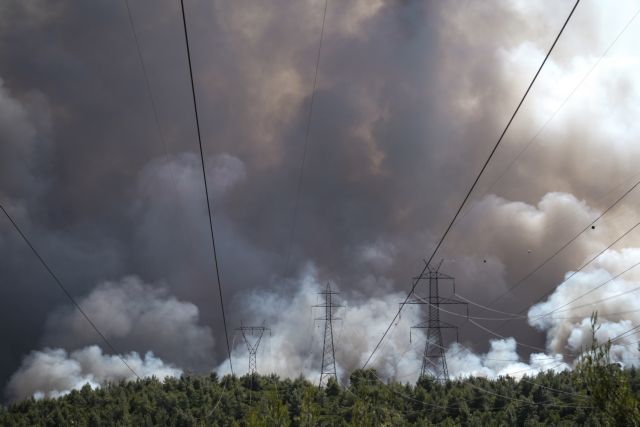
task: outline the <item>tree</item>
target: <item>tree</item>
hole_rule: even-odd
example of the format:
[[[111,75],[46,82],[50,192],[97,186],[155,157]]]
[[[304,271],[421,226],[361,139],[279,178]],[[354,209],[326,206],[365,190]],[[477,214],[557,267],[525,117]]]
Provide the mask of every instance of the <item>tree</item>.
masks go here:
[[[602,411],[609,420],[617,425],[627,425],[640,426],[640,408],[638,400],[631,391],[627,377],[618,364],[611,363],[610,352],[612,341],[608,340],[605,344],[597,345],[596,333],[600,327],[597,321],[597,311],[591,315],[591,325],[592,341],[590,349],[582,356],[575,370],[578,381],[584,385],[588,392],[592,405]]]

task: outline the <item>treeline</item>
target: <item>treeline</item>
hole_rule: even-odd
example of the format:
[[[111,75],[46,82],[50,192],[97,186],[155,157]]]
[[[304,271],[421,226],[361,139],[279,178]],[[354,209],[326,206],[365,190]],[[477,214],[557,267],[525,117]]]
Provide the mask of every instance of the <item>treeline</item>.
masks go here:
[[[93,391],[88,385],[59,399],[25,400],[0,409],[0,425],[7,426],[297,426],[341,426],[466,425],[470,426],[505,425],[567,425],[638,425],[638,397],[640,393],[640,376],[635,369],[622,370],[615,365],[586,365],[572,372],[544,373],[518,381],[508,377],[491,380],[476,378],[438,383],[426,377],[419,380],[417,384],[383,383],[373,370],[359,370],[351,373],[349,387],[345,388],[332,380],[323,389],[304,379],[280,379],[275,376],[227,376],[220,378],[215,374],[204,376],[187,376],[160,381],[154,378],[108,385]]]

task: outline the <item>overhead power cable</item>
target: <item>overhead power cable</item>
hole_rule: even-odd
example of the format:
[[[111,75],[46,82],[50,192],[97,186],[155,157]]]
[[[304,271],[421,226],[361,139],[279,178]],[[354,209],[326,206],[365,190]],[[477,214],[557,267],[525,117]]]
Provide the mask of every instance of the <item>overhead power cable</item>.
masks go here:
[[[530,278],[550,261],[554,258],[570,245],[586,231],[593,228],[595,223],[597,222],[617,205],[622,200],[640,185],[640,180],[638,180],[612,204],[608,207],[594,220],[589,223],[564,244],[531,271],[524,276],[504,292],[487,304],[487,306],[491,306],[505,296],[510,293]]]
[[[493,309],[489,307],[508,294],[527,280],[570,245],[580,236],[586,231],[593,227],[599,220],[616,206],[640,185],[640,180],[637,180],[634,184],[602,212],[595,220],[591,221],[582,229],[541,263],[496,298],[486,305],[482,305],[469,300],[459,295],[457,295],[470,303],[484,309],[502,314],[511,315],[517,318],[522,318],[521,314],[508,313]],[[566,99],[565,99],[560,108],[566,103],[568,99],[586,79],[602,59],[610,50],[640,13],[640,8],[631,18],[617,35],[598,60]],[[541,129],[536,136],[542,131]],[[548,121],[543,127],[547,125]]]
[[[180,1],[186,47],[190,80],[192,92],[192,96],[195,118],[202,171],[209,222],[210,233],[216,274],[220,301],[221,311],[225,333],[226,343],[228,354],[230,369],[233,375],[233,368],[231,356],[231,350],[228,333],[225,311],[221,279],[214,234],[212,212],[209,194],[203,148],[199,119],[196,94],[192,66],[187,25],[184,7],[184,0]]]
[[[637,325],[611,339],[607,340],[612,343],[623,338],[630,333],[631,333],[639,329],[640,329],[640,325]]]
[[[492,149],[483,165],[457,210],[434,249],[431,255],[426,262],[422,271],[417,277],[422,277],[427,270],[431,262],[434,258],[473,191],[482,175],[496,152],[510,126],[524,102],[532,87],[552,52],[569,21],[578,5],[581,0],[577,0],[570,12],[542,62],[506,125]],[[399,316],[402,309],[413,293],[420,279],[414,279],[413,285],[404,302],[400,306],[396,314],[392,320],[363,366],[363,369],[367,366],[378,349],[394,323]]]
[[[608,54],[613,47],[627,30],[640,13],[639,8],[632,16],[626,24],[602,53],[578,83],[564,99],[558,107],[533,136],[510,162],[500,175],[487,187],[477,199],[481,199],[494,188],[494,187],[508,172],[512,167],[539,137],[549,124],[588,78],[601,62]],[[467,216],[479,204],[475,204],[463,213],[461,218]]]
[[[602,250],[594,256],[587,261],[580,267],[575,271],[574,271],[562,282],[557,286],[560,286],[570,281],[574,276],[580,272],[598,258],[604,253],[611,248],[616,244],[639,226],[640,226],[640,221],[626,231],[615,240]],[[535,300],[531,305],[535,304],[545,298],[553,292],[557,287],[546,292],[540,297]],[[508,322],[506,321],[498,326],[497,329],[501,328]],[[522,314],[528,307],[524,307],[518,314]]]
[[[603,298],[587,303],[575,306],[567,307],[571,304],[627,273],[640,265],[640,262],[638,262],[586,292],[566,303],[552,310],[542,314],[529,317],[530,316],[519,315],[515,313],[506,313],[519,317],[499,318],[485,318],[462,315],[446,310],[440,307],[440,311],[456,316],[467,319],[482,320],[499,320],[504,321],[538,319],[548,317],[552,319],[575,320],[583,319],[585,316],[561,317],[551,316],[552,314],[565,312],[587,307],[598,308],[599,304],[614,299],[636,292],[640,291],[640,286]],[[606,316],[619,315],[639,312],[640,309],[629,310],[616,312],[606,313]],[[461,295],[456,294],[457,297],[465,299]]]
[[[495,336],[501,339],[508,339],[503,335],[502,335],[497,332],[478,323],[471,319],[468,319],[470,323],[490,334]],[[523,343],[514,339],[516,345],[545,353],[546,351],[545,349],[540,347]],[[571,357],[571,355],[566,353],[556,353],[562,355]]]
[[[522,321],[531,319],[534,320],[549,317],[553,314],[559,312],[563,312],[591,306],[592,307],[596,306],[600,303],[612,299],[640,290],[640,286],[633,289],[581,305],[565,308],[595,291],[612,282],[632,270],[640,266],[640,261],[629,267],[590,289],[584,293],[561,305],[549,311],[539,315],[532,316],[528,316],[515,313],[501,312],[501,313],[510,315],[512,317],[494,317],[468,316],[438,307],[440,311],[457,317],[461,317],[465,319],[482,320],[507,321],[518,320]],[[638,312],[640,309],[635,310],[629,310],[620,312],[606,313],[608,315],[617,315]],[[585,316],[573,317],[554,317],[551,319],[581,319]],[[423,298],[415,296],[431,306],[436,307]],[[458,297],[470,301],[458,294],[454,294]],[[481,307],[483,305],[475,304]]]
[[[295,196],[294,208],[288,242],[285,248],[285,254],[284,275],[288,275],[289,266],[294,238],[296,228],[299,214],[299,205],[303,184],[304,172],[308,150],[312,116],[314,103],[316,92],[318,74],[325,28],[326,14],[329,0],[325,0],[321,27],[316,58],[314,75],[311,94],[304,135],[303,152]]]
[[[507,316],[511,318],[486,318],[480,320],[511,320],[527,318],[527,316],[522,315],[522,311],[519,313],[508,312],[495,309],[489,306],[494,303],[517,287],[560,253],[579,237],[583,233],[590,228],[623,199],[629,195],[632,191],[640,185],[640,180],[638,180],[621,196],[612,204],[608,207],[594,220],[590,222],[567,242],[557,250],[551,256],[547,258],[539,265],[513,285],[506,291],[487,305],[480,304],[469,299],[459,294],[454,292],[455,295],[468,303],[485,310],[501,314]],[[602,286],[639,265],[636,264],[601,284],[596,289]],[[632,231],[633,227],[608,246],[605,250],[610,248],[622,238]],[[562,282],[563,284],[588,264],[587,263]],[[578,297],[576,300],[581,298],[594,291],[594,289]],[[549,292],[542,297],[549,295]],[[603,253],[602,251],[596,258]]]
[[[560,312],[564,312],[580,308],[589,307],[597,308],[597,304],[614,299],[636,292],[640,291],[640,286],[638,286],[629,290],[609,296],[610,297],[603,298],[595,302],[583,304],[577,306],[569,307],[571,308],[566,308],[556,311],[556,313]],[[624,314],[633,312],[640,311],[640,310],[628,310],[628,311],[612,313],[606,313],[607,316],[611,315],[620,314]]]
[[[575,393],[557,389],[548,386],[538,385],[541,387],[558,393],[571,395],[583,398],[586,396]],[[555,367],[565,364],[563,361],[559,363],[556,357],[547,357],[545,358],[538,358],[535,360],[547,360],[550,362],[543,362],[544,365],[556,363]],[[498,361],[519,363],[523,363],[523,361],[518,359],[499,359],[484,357],[482,357],[482,360],[491,361]],[[458,343],[460,350],[448,357],[454,357],[464,351],[474,354],[472,349],[462,344]],[[546,350],[519,342],[514,339],[514,342],[518,345],[541,350],[546,354]],[[512,375],[516,373],[529,371],[530,370],[537,370],[532,367],[518,371],[512,371],[506,374],[508,375]],[[436,347],[440,348],[446,352],[447,348],[436,343],[431,343]],[[521,377],[520,381],[526,382],[534,384],[534,382]],[[507,338],[490,331],[492,334],[506,339]],[[563,353],[556,353],[556,355],[567,356],[571,356]],[[488,328],[485,330],[489,331]]]
[[[100,330],[67,289],[62,282],[47,263],[18,225],[2,205],[0,203],[0,208],[6,217],[11,223],[15,229],[37,258],[48,273],[53,279],[66,296],[107,346],[120,360],[123,364],[137,379],[141,379],[137,372],[128,364],[121,354]]]
[[[640,222],[638,222],[629,229],[627,230],[615,240],[602,250],[569,275],[559,286],[568,282],[576,275],[616,244],[639,226],[640,226]],[[501,324],[496,327],[496,329],[500,329],[506,325],[510,321],[519,319],[515,317],[513,318],[505,319]],[[554,290],[552,290],[535,300],[533,304],[537,303],[550,294]],[[485,327],[470,319],[469,322],[483,329],[487,330]],[[635,265],[615,276],[618,277],[635,267]],[[520,316],[526,308],[517,313],[507,313],[516,316]],[[615,277],[600,285],[602,286],[615,278]],[[555,310],[544,315],[538,317],[543,317],[554,312]],[[586,295],[596,289],[592,289],[585,294]],[[480,304],[474,304],[480,307],[485,307]],[[491,333],[498,335],[497,333],[492,331]],[[583,295],[574,300],[580,299]],[[486,308],[490,309],[490,307],[486,307]]]
[[[147,70],[143,57],[131,9],[130,10],[129,0],[124,0],[127,12],[130,27],[135,44],[137,54],[145,83],[145,87],[152,110],[153,116],[159,136],[163,145],[165,157],[168,159],[169,155],[168,145],[160,124],[159,116],[157,106],[152,92]]]
[[[610,278],[606,281],[592,288],[586,292],[574,298],[568,302],[559,306],[548,312],[538,316],[534,316],[533,318],[537,318],[546,317],[554,313],[559,311],[563,308],[568,306],[590,294],[598,289],[599,289],[633,269],[640,265],[639,261],[621,272]]]
[[[535,383],[522,377],[521,381],[527,382],[555,392],[570,395],[582,398],[587,397],[578,393],[561,390]],[[613,343],[621,339],[626,337],[631,333],[640,329],[640,325],[637,325],[607,341]],[[470,323],[474,324],[485,331],[501,339],[506,339],[506,337],[469,319],[468,319]],[[516,345],[526,347],[546,353],[545,349],[527,344],[514,340]],[[461,344],[458,344],[461,349],[452,355],[454,356],[464,351],[474,352],[471,349]],[[516,373],[523,372],[536,369],[530,367],[519,371],[511,371],[506,375],[512,375]],[[567,363],[563,361],[548,369],[553,369]],[[573,355],[564,353],[555,353],[558,355],[573,357]],[[548,358],[551,362],[545,362],[544,364],[554,363],[557,359],[553,358]],[[486,391],[490,394],[494,394],[493,392],[477,387],[482,391]],[[434,345],[445,350],[447,349],[434,343]],[[607,344],[605,343],[599,345],[596,347],[601,347]],[[495,360],[497,359],[487,359],[485,360]],[[514,360],[514,362],[519,362],[519,360]],[[382,379],[378,378],[381,383]]]
[[[590,228],[594,228],[596,223],[609,212],[640,185],[640,180],[638,180],[626,191],[610,205],[595,219],[591,221],[583,228],[566,242],[551,255],[540,264],[500,295],[496,298],[486,305],[482,305],[458,294],[455,294],[467,302],[480,308],[490,311],[519,318],[522,312],[517,314],[498,310],[491,308],[490,306],[506,295],[513,291],[517,287],[523,283],[532,276],[555,257],[574,242],[577,238]],[[629,233],[640,224],[637,224],[628,230],[605,249],[606,250],[610,248]],[[569,278],[565,279],[562,283],[564,283],[592,261],[589,262],[573,273]],[[550,294],[548,291],[542,298]],[[600,256],[603,252],[600,252],[596,257]],[[625,270],[622,274],[629,270]]]

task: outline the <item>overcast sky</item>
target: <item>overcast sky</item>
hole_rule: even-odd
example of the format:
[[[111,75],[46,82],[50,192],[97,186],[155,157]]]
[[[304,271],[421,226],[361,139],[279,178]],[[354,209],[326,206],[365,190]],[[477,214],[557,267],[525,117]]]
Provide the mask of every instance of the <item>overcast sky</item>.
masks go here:
[[[273,329],[260,365],[283,375],[314,375],[320,348],[307,339],[320,331],[313,326],[311,305],[327,280],[340,290],[345,308],[339,366],[345,372],[362,365],[466,193],[573,6],[574,1],[423,1],[329,0],[295,233],[291,228],[325,1],[185,0],[222,282],[229,325],[267,322]],[[0,201],[105,335],[145,373],[225,370],[226,350],[212,256],[179,1],[130,0],[131,11],[159,120],[155,121],[124,1],[4,1],[0,6]],[[479,304],[489,304],[584,228],[639,179],[640,143],[640,73],[638,2],[582,0],[460,218],[439,253],[445,273],[455,276],[457,293]],[[97,374],[93,357],[113,372],[112,355],[60,291],[6,219],[0,218],[0,380],[9,399],[40,392],[63,391],[87,380],[95,384],[127,373]],[[538,316],[576,297],[639,261],[640,230],[632,232],[568,283],[556,288],[565,278],[639,221],[639,190],[633,192],[544,267],[491,307],[526,316],[514,322],[479,322],[500,334],[565,357],[567,364],[580,348],[593,305],[560,319],[543,321]],[[420,321],[419,309],[411,307],[374,366],[389,377],[409,376],[420,367],[419,344],[408,342],[409,326]],[[457,316],[447,315],[445,319],[461,326],[459,341],[481,356],[505,350],[533,366],[532,349],[504,341]],[[626,307],[638,296],[632,293],[597,309],[612,331],[640,323],[640,314]],[[640,286],[632,272],[580,301],[596,301]],[[38,378],[63,366],[74,371],[74,379],[53,386],[67,371],[42,386]],[[230,330],[238,374],[246,370],[242,341]],[[630,340],[620,357],[631,364],[638,355]],[[472,372],[487,375],[503,371],[486,363]],[[470,306],[471,315],[496,317],[497,313]],[[452,356],[454,370],[469,374]],[[444,334],[447,348],[455,336]]]

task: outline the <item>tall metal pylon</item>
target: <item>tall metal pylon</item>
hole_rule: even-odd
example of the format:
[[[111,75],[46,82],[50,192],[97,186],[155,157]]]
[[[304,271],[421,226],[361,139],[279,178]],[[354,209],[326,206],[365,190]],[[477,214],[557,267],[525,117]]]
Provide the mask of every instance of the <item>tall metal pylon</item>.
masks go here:
[[[260,343],[265,331],[267,331],[271,334],[271,329],[263,325],[264,326],[242,326],[237,329],[236,330],[241,332],[249,353],[249,365],[248,374],[251,375],[257,373],[257,353]]]
[[[439,281],[444,280],[452,282],[454,294],[455,292],[455,279],[451,276],[439,272],[442,261],[435,267],[428,266],[427,271],[420,276],[413,279],[420,281],[428,281],[429,292],[429,296],[425,298],[417,294],[418,286],[412,296],[407,302],[407,304],[424,304],[428,305],[428,318],[426,322],[422,322],[411,327],[411,329],[427,329],[427,337],[422,359],[421,376],[429,376],[433,378],[437,381],[445,381],[449,379],[443,339],[442,334],[442,329],[455,329],[456,333],[456,342],[458,339],[458,327],[440,320],[440,305],[465,305],[468,318],[468,304],[458,300],[439,296]]]
[[[324,303],[312,307],[325,308],[324,317],[316,318],[316,320],[324,320],[325,325],[324,329],[323,348],[319,386],[322,387],[332,375],[337,380],[337,374],[335,360],[335,352],[333,336],[333,326],[332,322],[340,319],[333,316],[333,312],[334,308],[339,308],[344,306],[333,303],[333,296],[340,293],[332,290],[328,282],[324,291],[317,294],[324,296]]]

